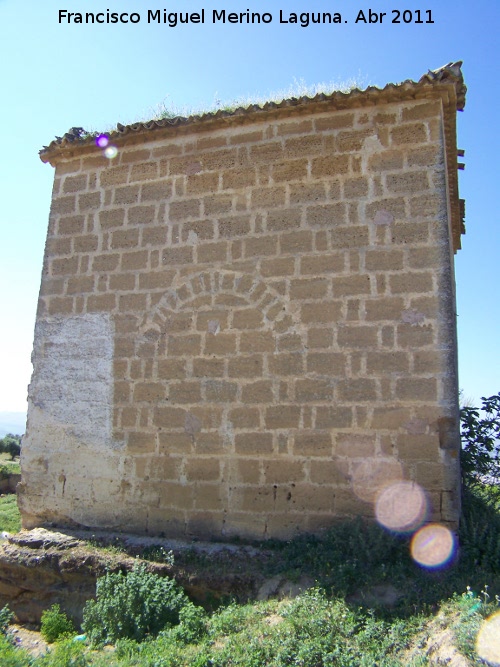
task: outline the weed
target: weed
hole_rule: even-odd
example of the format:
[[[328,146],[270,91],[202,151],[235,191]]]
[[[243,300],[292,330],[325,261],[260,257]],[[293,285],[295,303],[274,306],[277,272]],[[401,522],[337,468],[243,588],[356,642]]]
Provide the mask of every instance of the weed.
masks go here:
[[[207,632],[207,626],[208,616],[204,609],[191,603],[187,603],[179,612],[179,624],[170,630],[166,631],[165,636],[170,636],[171,639],[182,644],[191,644],[199,641],[204,637]]]
[[[31,661],[29,657],[25,652],[20,650],[13,645],[6,636],[0,633],[0,655],[2,667],[29,667]]]
[[[90,600],[85,604],[83,627],[92,644],[102,644],[126,637],[140,642],[148,636],[155,636],[166,627],[179,624],[179,612],[188,601],[182,589],[171,579],[147,572],[144,565],[136,565],[132,571],[125,575],[121,573],[110,573],[97,580],[96,593],[96,600]]]
[[[36,667],[90,667],[93,663],[91,656],[87,654],[85,647],[78,642],[67,639],[61,641],[48,653],[37,659],[35,663]]]
[[[155,562],[169,564],[167,565],[174,566],[174,554],[172,550],[167,551],[163,546],[159,545],[151,545],[144,548],[141,555],[142,559]]]
[[[126,546],[121,538],[117,536],[113,538],[113,542],[109,542],[105,537],[97,537],[93,534],[90,539],[87,540],[87,544],[92,547],[99,549],[101,551],[111,554],[122,554],[127,552]]]
[[[5,634],[9,625],[13,622],[14,615],[6,604],[0,611],[0,634]]]
[[[74,625],[64,612],[61,612],[59,604],[55,604],[48,610],[43,610],[41,618],[41,633],[44,639],[49,643],[53,643],[62,637],[70,635],[75,633]]]

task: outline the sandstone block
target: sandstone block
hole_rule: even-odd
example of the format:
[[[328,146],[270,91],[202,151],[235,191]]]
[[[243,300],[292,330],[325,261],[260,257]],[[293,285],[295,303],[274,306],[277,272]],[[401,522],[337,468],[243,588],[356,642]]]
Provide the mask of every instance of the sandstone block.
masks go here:
[[[387,150],[368,157],[368,162],[369,168],[375,172],[394,170],[398,170],[403,168],[404,154],[401,150]]]
[[[273,352],[275,348],[275,344],[273,335],[271,331],[250,331],[252,332],[243,331],[240,335],[239,349],[241,353],[254,352]]]
[[[221,359],[194,358],[193,361],[193,377],[223,377],[224,373],[224,361]]]
[[[170,402],[174,404],[176,403],[185,404],[194,404],[200,402],[201,398],[201,390],[199,382],[188,381],[182,382],[171,382],[170,384],[168,393]]]
[[[265,380],[244,384],[242,388],[242,402],[245,403],[264,404],[273,402],[272,382],[266,380]]]
[[[222,194],[214,194],[207,197],[203,198],[203,207],[205,215],[210,216],[215,216],[219,214],[225,214],[231,212],[233,203],[233,199],[232,195]]]
[[[145,454],[154,452],[156,447],[156,435],[153,433],[138,431],[132,431],[127,434],[127,448],[130,453]]]
[[[393,145],[412,144],[425,143],[427,140],[427,134],[425,125],[422,123],[412,123],[392,128],[390,132],[391,138],[391,142]]]
[[[347,296],[369,294],[370,292],[370,274],[362,274],[360,275],[356,275],[344,277],[342,276],[336,276],[332,278],[333,295],[337,298]]]
[[[234,354],[236,351],[236,335],[231,333],[220,333],[216,335],[210,333],[206,335],[204,353],[210,355],[225,356],[228,354]]]
[[[255,431],[256,432],[242,433],[237,433],[235,436],[235,451],[239,454],[247,456],[257,456],[272,453],[272,434],[267,432]]]
[[[429,189],[429,183],[427,173],[423,171],[414,171],[401,174],[391,174],[387,175],[386,180],[388,191],[392,193],[412,193],[421,191],[425,191]]]
[[[336,176],[336,175],[347,174],[349,170],[349,155],[331,155],[329,156],[325,156],[314,158],[313,157],[311,171],[312,176],[316,178]]]
[[[338,321],[341,317],[342,305],[342,301],[335,301],[325,300],[320,303],[313,302],[309,303],[304,303],[301,307],[301,318],[304,323],[326,323]]]
[[[214,193],[218,190],[219,176],[217,172],[205,172],[200,174],[196,174],[188,176],[186,190],[188,194]]]
[[[280,235],[280,247],[281,253],[289,253],[294,254],[311,252],[313,248],[313,233],[308,231],[298,231],[296,232],[284,233]]]
[[[199,481],[217,481],[220,477],[220,465],[218,459],[206,458],[195,459],[191,458],[186,461],[185,471],[188,481],[194,482]]]
[[[332,438],[331,434],[327,432],[311,431],[302,431],[294,435],[294,441],[293,452],[295,456],[306,457],[317,457],[330,458],[332,454]]]
[[[222,175],[222,189],[238,189],[253,186],[257,184],[256,167],[240,167],[238,168],[224,171]]]
[[[358,379],[341,380],[338,384],[338,392],[339,396],[342,401],[359,403],[373,401],[377,399],[377,389],[376,380],[360,378]]]
[[[260,416],[259,411],[255,408],[234,408],[228,412],[228,418],[235,428],[248,429],[257,429],[260,425]]]
[[[261,275],[266,278],[293,275],[295,268],[295,261],[293,257],[286,257],[284,258],[280,258],[265,260],[261,260]]]
[[[330,236],[332,249],[349,248],[362,248],[368,246],[368,228],[364,225],[355,225],[351,227],[335,226],[330,232]]]
[[[228,376],[236,378],[240,377],[243,378],[252,378],[261,376],[263,367],[263,359],[261,355],[252,355],[250,356],[241,356],[229,360],[228,365]]]
[[[169,202],[168,211],[168,216],[171,221],[178,221],[193,218],[199,218],[201,209],[201,200],[197,199],[185,199],[187,200]]]
[[[436,378],[421,378],[411,377],[409,378],[398,378],[396,382],[396,395],[398,400],[419,401],[435,401],[437,398],[437,382]]]
[[[299,402],[310,402],[332,400],[334,387],[332,381],[329,379],[315,378],[317,379],[299,379],[295,381],[295,389],[296,397]]]
[[[306,219],[308,225],[315,226],[327,226],[331,227],[346,224],[347,221],[346,216],[346,205],[343,201],[338,203],[326,204],[315,206],[310,206],[307,208]]]
[[[377,329],[375,326],[351,325],[345,325],[339,328],[337,335],[339,347],[348,348],[373,348],[377,346]]]
[[[311,156],[312,155],[317,155],[321,153],[323,149],[323,138],[319,135],[310,135],[308,136],[296,137],[285,139],[284,155],[291,158],[296,157],[302,157],[305,155]]]
[[[62,297],[54,296],[49,299],[48,311],[50,315],[61,315],[70,314],[73,312],[74,304],[74,299],[71,297]]]
[[[317,131],[334,130],[353,127],[354,121],[354,114],[350,113],[342,114],[336,113],[330,115],[318,118],[315,121],[315,126]]]
[[[204,388],[206,400],[218,403],[225,403],[234,401],[236,397],[238,387],[237,383],[220,380],[211,379],[204,382]]]
[[[307,356],[307,372],[322,375],[328,375],[332,377],[339,377],[344,375],[345,371],[345,365],[346,359],[344,355],[340,353],[326,352],[309,352]]]
[[[266,428],[271,429],[298,428],[300,415],[300,407],[297,405],[279,405],[266,408],[265,415],[265,422]]]
[[[391,292],[394,294],[405,293],[421,293],[432,292],[433,288],[433,276],[431,272],[422,272],[409,272],[398,274],[394,274],[389,277],[389,281]]]
[[[129,180],[131,182],[138,181],[142,181],[153,180],[157,178],[159,174],[159,163],[156,161],[151,161],[149,162],[144,162],[133,164],[131,168]]]
[[[300,461],[294,461],[279,459],[273,460],[265,461],[263,468],[264,470],[265,482],[268,484],[288,484],[302,482],[305,478],[304,464]]]

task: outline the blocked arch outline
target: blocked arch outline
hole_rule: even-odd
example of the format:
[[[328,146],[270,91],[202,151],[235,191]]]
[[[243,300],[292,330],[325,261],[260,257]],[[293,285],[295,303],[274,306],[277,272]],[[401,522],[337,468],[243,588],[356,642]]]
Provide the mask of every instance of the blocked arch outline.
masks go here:
[[[278,334],[284,334],[292,331],[304,339],[304,335],[298,313],[289,307],[278,292],[264,282],[260,277],[237,271],[215,269],[211,271],[202,271],[179,282],[167,290],[153,310],[146,315],[139,329],[139,337],[144,342],[157,340],[165,331],[170,314],[177,314],[197,298],[209,295],[214,296],[222,293],[239,296],[246,301],[247,305],[256,307],[262,312],[266,330],[279,328]]]

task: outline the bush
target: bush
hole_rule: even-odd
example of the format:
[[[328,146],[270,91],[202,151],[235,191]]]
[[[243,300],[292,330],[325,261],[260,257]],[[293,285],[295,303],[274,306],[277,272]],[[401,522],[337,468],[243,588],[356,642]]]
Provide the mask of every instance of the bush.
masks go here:
[[[4,438],[0,439],[0,452],[8,453],[13,461],[15,457],[20,456],[21,446],[21,436],[8,433]]]
[[[0,663],[2,667],[28,667],[33,664],[28,654],[13,645],[8,638],[0,633]]]
[[[35,664],[38,667],[90,667],[93,663],[91,658],[87,658],[85,646],[78,642],[76,642],[71,639],[67,639],[57,644],[51,651],[38,658]]]
[[[130,573],[110,573],[97,580],[96,593],[96,600],[90,600],[85,604],[83,628],[89,639],[94,644],[113,643],[120,638],[128,638],[141,642],[147,635],[156,636],[162,629],[179,624],[179,612],[189,602],[183,591],[174,580],[147,572],[144,565],[136,565]]]
[[[75,629],[73,623],[60,608],[59,604],[54,604],[50,609],[42,612],[41,621],[41,633],[43,637],[48,643],[52,643],[56,641],[60,638],[75,633]]]
[[[178,641],[187,644],[198,642],[207,633],[207,614],[203,608],[188,602],[179,612],[179,623],[172,632],[172,636]]]
[[[5,634],[9,625],[13,622],[14,615],[6,604],[0,611],[0,634]]]
[[[469,485],[480,484],[486,481],[500,481],[500,393],[489,398],[481,397],[482,405],[481,409],[474,407],[463,407],[460,412],[462,448],[461,453],[461,463],[462,475],[464,483]]]

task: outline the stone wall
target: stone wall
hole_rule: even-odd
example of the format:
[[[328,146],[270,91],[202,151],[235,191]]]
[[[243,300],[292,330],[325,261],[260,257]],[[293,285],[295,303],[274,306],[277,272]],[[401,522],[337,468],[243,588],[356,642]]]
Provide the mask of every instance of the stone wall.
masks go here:
[[[412,480],[426,490],[431,519],[455,524],[459,510],[456,350],[453,262],[445,123],[442,98],[427,97],[338,109],[334,105],[306,104],[294,114],[278,110],[230,117],[223,123],[201,123],[124,137],[114,160],[107,160],[96,147],[71,148],[54,161],[56,170],[36,332],[28,430],[23,451],[20,499],[25,527],[51,522],[172,535],[270,537],[288,538],[298,531],[317,532],[342,516],[373,516],[375,495],[385,483],[398,479]]]

